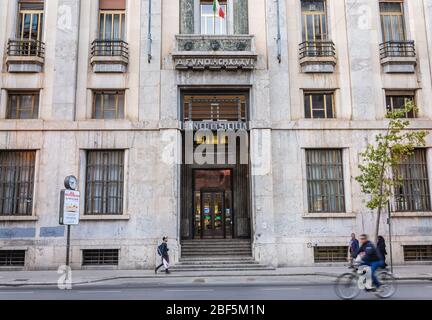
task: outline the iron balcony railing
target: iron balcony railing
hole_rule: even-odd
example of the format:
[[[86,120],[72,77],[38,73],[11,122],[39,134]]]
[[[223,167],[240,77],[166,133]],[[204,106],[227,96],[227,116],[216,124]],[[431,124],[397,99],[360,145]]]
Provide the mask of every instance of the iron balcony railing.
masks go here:
[[[98,39],[93,41],[91,51],[92,57],[97,56],[101,56],[122,57],[128,59],[129,55],[128,48],[128,43],[122,40],[100,40]]]
[[[35,40],[21,40],[9,39],[7,49],[7,54],[10,56],[33,56],[41,58],[44,58],[45,50],[45,45],[43,42]]]
[[[380,45],[380,57],[381,59],[391,57],[414,57],[416,56],[415,47],[414,41],[388,41],[381,44]]]
[[[300,43],[299,48],[299,52],[300,58],[311,57],[332,57],[336,55],[335,46],[333,42],[329,40],[319,40],[314,41],[307,41]]]

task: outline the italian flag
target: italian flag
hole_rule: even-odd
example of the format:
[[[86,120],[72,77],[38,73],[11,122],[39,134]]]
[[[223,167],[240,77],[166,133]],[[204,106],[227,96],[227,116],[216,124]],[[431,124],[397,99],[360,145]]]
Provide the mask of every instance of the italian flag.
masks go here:
[[[218,0],[214,0],[213,3],[213,9],[214,13],[217,13],[218,14],[220,18],[225,18],[225,13],[221,7]]]

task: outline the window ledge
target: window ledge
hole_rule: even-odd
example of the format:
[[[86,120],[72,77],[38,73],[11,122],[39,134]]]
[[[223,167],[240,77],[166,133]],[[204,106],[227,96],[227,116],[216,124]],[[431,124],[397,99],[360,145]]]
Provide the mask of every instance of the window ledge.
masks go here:
[[[130,219],[130,215],[81,215],[80,218],[81,221],[96,221],[101,220],[105,221],[116,220],[128,220]]]
[[[38,217],[36,216],[0,216],[0,222],[3,221],[8,221],[12,222],[17,221],[17,222],[24,221],[37,221],[38,219]]]
[[[336,212],[338,213],[304,213],[302,216],[302,218],[355,218],[356,216],[356,214],[351,212],[351,213],[342,212],[342,213]]]
[[[400,218],[409,217],[432,217],[432,212],[392,212],[391,215],[391,217],[396,217]]]

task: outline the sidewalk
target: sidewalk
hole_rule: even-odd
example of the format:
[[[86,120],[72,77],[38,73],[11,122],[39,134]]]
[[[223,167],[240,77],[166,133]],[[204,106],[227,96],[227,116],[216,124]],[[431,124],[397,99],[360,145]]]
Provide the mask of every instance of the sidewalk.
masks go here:
[[[169,276],[162,273],[155,275],[153,270],[72,270],[72,285],[98,284],[101,285],[115,282],[116,284],[127,283],[150,283],[155,284],[178,283],[195,283],[206,282],[221,283],[244,282],[253,281],[266,282],[289,281],[312,283],[327,283],[333,281],[336,276],[348,271],[347,267],[343,266],[334,267],[322,266],[316,267],[294,267],[280,268],[268,271],[214,271],[194,273],[195,272],[172,272]],[[53,269],[49,271],[0,271],[0,286],[28,286],[57,285],[58,281],[63,276]],[[405,265],[394,267],[394,274],[398,280],[428,281],[432,281],[432,265]]]

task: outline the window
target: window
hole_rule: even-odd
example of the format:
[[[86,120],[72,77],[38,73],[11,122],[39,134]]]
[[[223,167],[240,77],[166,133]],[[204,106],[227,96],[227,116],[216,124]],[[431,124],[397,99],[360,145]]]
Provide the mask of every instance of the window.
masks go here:
[[[85,249],[87,250],[83,250],[83,265],[118,265],[119,255],[119,250],[117,249]]]
[[[302,22],[302,35],[303,41],[314,41],[327,40],[327,25],[326,8],[326,4],[325,0],[301,0]]]
[[[101,10],[99,17],[99,39],[102,40],[107,40],[107,41],[111,40],[115,41],[116,40],[125,40],[125,11],[113,11]]]
[[[94,99],[92,117],[94,119],[124,119],[124,99],[125,95],[124,91],[94,91]]]
[[[0,151],[0,216],[17,216],[32,215],[35,161],[35,151]]]
[[[7,119],[37,119],[39,110],[39,92],[9,92],[8,96]]]
[[[201,29],[201,34],[210,35],[223,35],[227,34],[227,5],[226,1],[219,1],[221,8],[225,14],[225,18],[220,17],[217,11],[213,10],[213,1],[201,1],[200,4]]]
[[[227,94],[209,95],[201,94],[192,95],[186,94],[183,99],[183,117],[184,121],[237,121],[242,122],[246,121],[247,115],[247,96],[244,94],[233,95],[235,94]]]
[[[343,173],[342,154],[342,150],[336,149],[311,149],[306,151],[307,182],[308,208],[310,213],[329,212],[345,212],[344,190]]]
[[[432,261],[432,245],[405,245],[404,247],[403,245],[404,255],[404,261]]]
[[[405,211],[413,212],[416,211],[431,211],[430,200],[430,196],[427,168],[426,153],[426,149],[416,149],[412,155],[408,157],[399,165],[394,170],[395,179],[396,178],[400,179],[400,185],[395,186],[395,192],[396,210],[400,212]]]
[[[334,103],[334,96],[333,92],[305,92],[304,96],[305,114],[305,118],[316,118],[320,119],[331,118],[335,118]]]
[[[315,246],[314,249],[314,262],[317,263],[321,263],[325,262],[329,263],[334,262],[346,262],[347,257],[348,247],[346,246]]]
[[[42,39],[43,22],[44,6],[44,1],[20,1],[18,5],[19,7],[17,31],[17,38],[20,40],[32,40],[41,41]]]
[[[387,111],[393,111],[396,109],[404,109],[406,104],[409,102],[414,102],[415,100],[415,96],[414,92],[386,92],[386,105]],[[406,113],[406,117],[409,118],[414,118],[416,117],[415,110],[411,110],[410,112]]]
[[[104,150],[100,151],[87,151],[86,189],[85,214],[92,215],[108,214],[109,215],[121,215],[123,212],[123,192],[124,170],[124,151],[115,151]]]
[[[383,42],[394,41],[401,41],[405,40],[404,14],[403,11],[403,1],[395,1],[391,2],[387,1],[380,1],[379,6],[380,7],[381,25],[383,37]]]
[[[25,264],[25,250],[0,250],[0,267],[13,267],[24,266]]]

